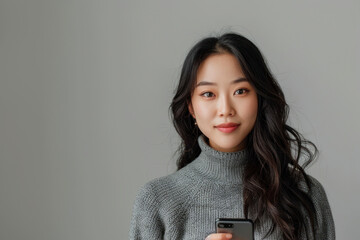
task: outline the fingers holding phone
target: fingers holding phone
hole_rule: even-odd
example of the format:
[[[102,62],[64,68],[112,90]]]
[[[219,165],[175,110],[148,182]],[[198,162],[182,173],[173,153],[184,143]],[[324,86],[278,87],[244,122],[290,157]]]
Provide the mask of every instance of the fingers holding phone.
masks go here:
[[[207,236],[205,240],[227,240],[232,239],[232,234],[228,233],[215,233],[213,234],[209,234],[211,235]]]

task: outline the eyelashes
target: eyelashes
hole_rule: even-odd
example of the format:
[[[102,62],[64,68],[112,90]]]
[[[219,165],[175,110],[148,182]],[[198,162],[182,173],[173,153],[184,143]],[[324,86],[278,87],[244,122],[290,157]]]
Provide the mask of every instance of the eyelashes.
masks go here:
[[[213,93],[209,92],[205,92],[200,95],[201,96],[208,98],[212,96],[205,96],[211,94],[213,95]]]
[[[249,90],[245,88],[242,88],[238,89],[234,92],[237,93],[237,92],[240,93],[235,95],[244,95],[249,92]],[[215,95],[213,93],[208,91],[209,92],[205,92],[199,95],[202,96],[206,98],[210,98]]]
[[[236,92],[240,90],[241,91],[241,95],[246,93],[250,91],[249,90],[244,88],[243,88],[236,90]]]

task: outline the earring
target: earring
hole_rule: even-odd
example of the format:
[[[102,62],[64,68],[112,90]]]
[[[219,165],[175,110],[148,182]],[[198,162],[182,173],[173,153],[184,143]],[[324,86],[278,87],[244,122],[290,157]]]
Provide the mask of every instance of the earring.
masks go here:
[[[195,121],[195,125],[197,125],[196,119]]]

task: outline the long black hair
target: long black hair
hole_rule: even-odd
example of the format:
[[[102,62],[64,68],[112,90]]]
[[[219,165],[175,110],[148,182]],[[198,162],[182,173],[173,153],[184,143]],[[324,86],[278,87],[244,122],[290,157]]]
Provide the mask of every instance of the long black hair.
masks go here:
[[[303,169],[316,158],[318,151],[315,145],[306,139],[298,132],[287,124],[289,109],[282,90],[268,68],[260,51],[250,40],[238,34],[230,32],[217,37],[209,37],[201,40],[190,50],[183,64],[179,83],[169,109],[174,126],[181,138],[181,143],[177,151],[179,155],[177,162],[178,171],[198,157],[201,151],[197,141],[198,137],[202,134],[198,127],[194,124],[194,120],[188,109],[196,82],[196,77],[199,66],[207,57],[213,54],[230,53],[236,57],[247,79],[256,90],[258,101],[258,110],[257,117],[254,127],[247,137],[246,144],[250,160],[246,163],[243,179],[243,196],[244,202],[243,206],[245,217],[253,220],[256,227],[261,225],[267,217],[271,220],[272,224],[266,235],[272,234],[277,227],[282,233],[284,239],[289,240],[299,239],[306,227],[308,219],[314,236],[316,223],[315,206],[308,194],[299,184],[303,181],[310,190],[311,186],[310,179]]]

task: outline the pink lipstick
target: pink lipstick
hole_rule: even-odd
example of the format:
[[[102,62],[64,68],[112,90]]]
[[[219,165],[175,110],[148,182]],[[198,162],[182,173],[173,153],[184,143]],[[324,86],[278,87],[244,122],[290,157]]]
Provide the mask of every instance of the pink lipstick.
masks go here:
[[[220,131],[226,133],[230,133],[234,131],[238,128],[239,124],[233,123],[226,123],[218,125],[215,127]]]

